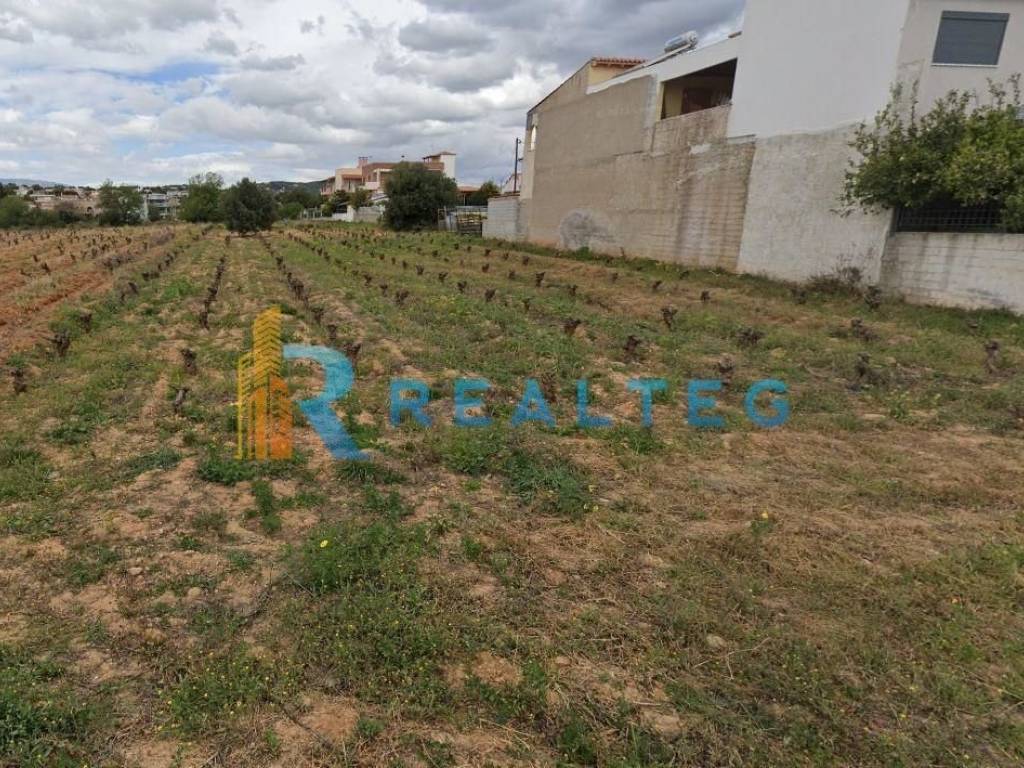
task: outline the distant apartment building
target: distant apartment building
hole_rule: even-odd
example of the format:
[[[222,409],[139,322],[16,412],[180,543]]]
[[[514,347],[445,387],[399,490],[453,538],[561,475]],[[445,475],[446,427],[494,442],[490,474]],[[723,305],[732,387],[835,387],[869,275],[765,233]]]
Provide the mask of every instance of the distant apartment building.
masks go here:
[[[977,91],[984,99],[990,79],[1002,81],[1024,70],[1024,2],[1013,0],[748,0],[742,32],[710,45],[681,45],[650,61],[595,58],[528,112],[520,196],[492,199],[487,234],[570,248],[631,255],[801,281],[845,268],[858,270],[866,281],[912,299],[965,306],[1024,307],[1024,235],[931,235],[897,232],[893,213],[837,213],[844,175],[854,154],[849,144],[857,124],[871,121],[899,83],[917,90],[921,112],[953,89]]]
[[[144,200],[142,215],[144,219],[156,218],[161,220],[176,219],[182,202],[187,197],[188,191],[186,186],[172,186],[161,188],[145,188],[141,190]]]

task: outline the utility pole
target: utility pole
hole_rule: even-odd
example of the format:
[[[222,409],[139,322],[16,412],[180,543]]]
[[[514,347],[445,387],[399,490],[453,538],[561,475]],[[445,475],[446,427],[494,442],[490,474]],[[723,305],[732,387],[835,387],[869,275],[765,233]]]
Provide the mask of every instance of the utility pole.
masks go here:
[[[520,159],[520,147],[522,140],[518,137],[516,138],[515,157],[513,183],[513,194],[518,193],[518,183],[519,171],[518,171]]]

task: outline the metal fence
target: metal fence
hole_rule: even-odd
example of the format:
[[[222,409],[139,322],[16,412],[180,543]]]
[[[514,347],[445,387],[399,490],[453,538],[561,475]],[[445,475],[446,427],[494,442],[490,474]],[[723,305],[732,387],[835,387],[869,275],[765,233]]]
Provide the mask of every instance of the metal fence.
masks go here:
[[[464,235],[482,236],[483,223],[487,216],[487,206],[460,206],[459,207],[440,210],[438,217],[438,229],[454,232]]]
[[[898,208],[895,215],[894,230],[900,232],[996,233],[1005,231],[1001,224],[1002,214],[1001,209],[998,205],[992,204],[977,206],[963,206],[952,203],[934,203],[920,208]]]

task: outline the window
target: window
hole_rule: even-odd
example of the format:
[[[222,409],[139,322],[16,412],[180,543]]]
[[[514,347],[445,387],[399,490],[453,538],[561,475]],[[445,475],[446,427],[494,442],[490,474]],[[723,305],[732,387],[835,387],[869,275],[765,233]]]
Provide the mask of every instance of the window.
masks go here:
[[[530,134],[529,151],[534,151],[536,148],[538,133],[538,129],[536,123],[532,127]]]
[[[662,100],[661,119],[672,118],[712,108],[730,104],[737,70],[737,60],[733,60],[687,75],[664,81],[662,85]]]
[[[1009,14],[944,11],[942,17],[933,62],[937,64],[998,66],[1007,25],[1009,18]]]

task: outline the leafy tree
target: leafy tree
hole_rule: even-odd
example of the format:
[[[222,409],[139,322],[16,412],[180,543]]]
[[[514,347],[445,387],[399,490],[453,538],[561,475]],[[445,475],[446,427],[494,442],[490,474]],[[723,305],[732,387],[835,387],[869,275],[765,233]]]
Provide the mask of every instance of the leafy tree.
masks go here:
[[[99,203],[102,209],[99,219],[102,224],[116,226],[139,223],[141,218],[141,210],[143,206],[143,198],[138,189],[127,186],[116,186],[108,179],[99,189]]]
[[[280,192],[277,196],[277,200],[280,205],[296,202],[300,204],[303,209],[314,208],[320,206],[322,202],[320,194],[304,186],[297,185]]]
[[[70,203],[65,202],[57,205],[55,213],[60,223],[65,225],[79,222],[83,218],[76,208]]]
[[[301,203],[292,201],[279,206],[279,218],[287,220],[288,219],[298,219],[304,209]]]
[[[467,204],[474,206],[486,206],[490,198],[501,194],[500,189],[496,183],[490,180],[485,182],[477,191],[472,193],[467,196]]]
[[[276,218],[276,202],[272,193],[266,188],[246,178],[245,178],[221,194],[221,212],[224,220],[230,230],[243,234],[254,233],[260,230],[271,228]]]
[[[429,170],[421,163],[404,163],[397,164],[388,177],[384,187],[388,198],[385,210],[385,223],[392,228],[400,230],[426,226],[435,223],[439,209],[456,205],[458,193],[456,183],[445,175]]]
[[[0,198],[0,228],[23,227],[61,226],[64,222],[57,212],[40,210],[32,205],[26,200],[15,194],[10,194]]]
[[[348,205],[356,209],[370,205],[372,199],[372,195],[371,191],[365,188],[359,188],[348,195]]]
[[[966,205],[996,204],[1002,211],[1004,228],[1024,232],[1024,122],[1020,118],[1021,100],[1020,77],[1014,76],[1007,86],[991,83],[988,103],[978,104],[975,95],[952,90],[924,115],[918,115],[916,90],[906,103],[902,89],[896,88],[888,105],[879,113],[872,126],[861,125],[850,145],[862,156],[846,173],[843,200],[848,209],[919,208],[938,201]]]
[[[223,178],[218,174],[209,172],[205,174],[199,174],[191,177],[188,182],[188,193],[179,208],[179,218],[189,222],[212,222],[220,220],[220,198],[223,185]]]
[[[324,215],[330,215],[338,212],[349,203],[350,195],[346,190],[336,190],[322,206]]]
[[[968,120],[962,138],[955,150],[944,175],[944,183],[954,198],[966,205],[977,205],[994,202],[1002,209],[1004,226],[1015,231],[1024,231],[1024,122],[1021,118],[1021,101],[1020,80],[1018,76],[1010,80],[1011,94],[1004,88],[994,84],[990,87],[992,106],[975,111]]]
[[[7,228],[19,226],[25,223],[29,213],[29,203],[16,195],[8,195],[0,198],[0,228]]]

